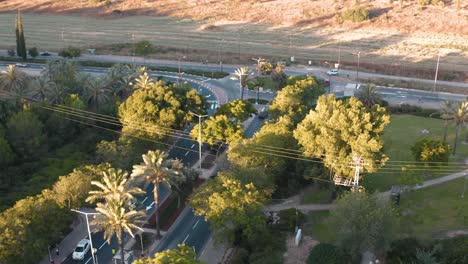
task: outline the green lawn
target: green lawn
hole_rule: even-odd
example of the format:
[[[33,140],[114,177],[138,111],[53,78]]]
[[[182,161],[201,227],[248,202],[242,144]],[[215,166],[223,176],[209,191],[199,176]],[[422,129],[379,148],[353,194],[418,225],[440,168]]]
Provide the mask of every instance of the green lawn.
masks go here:
[[[319,240],[321,242],[325,242],[330,243],[334,241],[333,234],[333,230],[329,229],[326,221],[329,215],[329,211],[315,211],[307,214],[307,222],[304,224],[303,229],[304,235],[310,236],[315,239]]]
[[[401,233],[422,238],[428,238],[439,235],[445,231],[461,229],[468,229],[468,191],[463,198],[461,197],[464,187],[465,179],[462,178],[442,184],[415,191],[402,195],[400,207],[401,219]]]
[[[332,190],[329,188],[311,188],[307,190],[306,190],[304,194],[303,201],[304,204],[323,204],[330,203],[331,201],[331,194]]]
[[[397,179],[399,175],[396,165],[391,161],[414,161],[410,148],[419,140],[424,138],[441,140],[443,137],[443,120],[438,119],[421,117],[406,115],[392,115],[391,122],[385,131],[383,136],[384,144],[384,151],[390,158],[388,166],[381,169],[386,172],[367,174],[362,184],[369,190],[375,190],[384,191],[389,189],[393,184],[397,184]],[[468,157],[468,145],[461,144],[466,136],[466,128],[463,127],[460,134],[456,157],[450,157],[450,162],[461,162]],[[451,166],[448,168],[441,168],[440,171],[433,171],[433,177],[442,176],[448,173],[446,172],[462,168]],[[455,136],[455,129],[453,124],[449,125],[448,142],[452,146]],[[424,129],[428,130],[429,134],[424,134],[420,131]]]

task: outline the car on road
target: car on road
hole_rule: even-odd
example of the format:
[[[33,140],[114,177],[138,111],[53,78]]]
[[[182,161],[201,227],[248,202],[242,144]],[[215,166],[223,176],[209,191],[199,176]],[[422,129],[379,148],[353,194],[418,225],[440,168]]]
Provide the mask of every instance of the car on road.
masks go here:
[[[326,74],[330,76],[335,76],[339,74],[339,73],[338,69],[332,69],[326,72]]]
[[[264,119],[268,117],[268,106],[266,106],[262,108],[260,112],[259,110],[258,117],[260,119]]]
[[[44,52],[40,53],[40,56],[50,56],[52,55],[48,52]]]
[[[15,66],[18,67],[27,67],[27,65],[22,63],[16,63]]]
[[[75,260],[83,260],[86,255],[90,249],[90,241],[87,239],[82,239],[77,245],[75,249],[72,254],[72,259]]]

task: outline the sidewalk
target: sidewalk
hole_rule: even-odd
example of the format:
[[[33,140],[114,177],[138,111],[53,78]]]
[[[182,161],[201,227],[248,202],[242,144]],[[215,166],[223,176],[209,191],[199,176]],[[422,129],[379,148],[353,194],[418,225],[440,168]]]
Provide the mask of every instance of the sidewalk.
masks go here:
[[[221,264],[225,258],[225,256],[229,255],[230,250],[228,247],[227,249],[225,244],[215,244],[214,241],[213,237],[210,237],[210,238],[201,254],[200,253],[199,260],[200,260],[209,264]]]
[[[88,236],[85,216],[81,215],[73,222],[72,227],[73,228],[72,232],[67,235],[58,245],[59,251],[59,255],[56,254],[56,249],[54,245],[51,245],[50,250],[50,255],[56,264],[62,263],[74,250],[79,241],[84,238]],[[38,264],[50,264],[49,256],[45,256]],[[83,207],[82,211],[89,212],[94,212],[94,209],[84,208]],[[95,227],[90,226],[91,233]]]

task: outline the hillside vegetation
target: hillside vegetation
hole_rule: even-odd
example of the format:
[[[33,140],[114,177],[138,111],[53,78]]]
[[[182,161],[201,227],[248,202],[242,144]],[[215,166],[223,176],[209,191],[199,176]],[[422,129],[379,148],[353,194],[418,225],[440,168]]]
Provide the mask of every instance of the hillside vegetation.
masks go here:
[[[147,15],[169,16],[217,21],[243,21],[306,26],[334,26],[357,27],[353,22],[343,21],[343,14],[351,7],[357,4],[360,0],[252,0],[174,0],[97,0],[5,0],[0,2],[0,11],[13,11],[19,8],[25,11],[50,14],[67,14],[100,17],[105,16],[110,18],[124,16]],[[381,0],[367,0],[358,4],[369,10],[369,19],[357,26],[362,27],[380,28],[401,30],[407,33],[416,31],[454,33],[468,36],[468,21],[467,2],[463,0],[401,0],[397,1]]]

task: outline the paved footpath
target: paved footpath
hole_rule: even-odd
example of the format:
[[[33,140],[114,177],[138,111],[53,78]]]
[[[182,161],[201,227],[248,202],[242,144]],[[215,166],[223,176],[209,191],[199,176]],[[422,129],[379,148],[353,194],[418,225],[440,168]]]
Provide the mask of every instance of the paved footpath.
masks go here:
[[[335,204],[300,204],[302,199],[296,199],[300,195],[293,197],[282,203],[270,205],[265,206],[264,211],[279,211],[291,208],[296,208],[302,212],[307,213],[311,211],[329,210],[334,208]],[[441,184],[452,180],[464,177],[468,177],[468,170],[463,171],[451,174],[441,177],[425,181],[425,182],[412,188],[414,190],[416,190],[429,187],[430,186]],[[390,195],[390,189],[389,191],[384,192],[380,193],[385,196]]]

